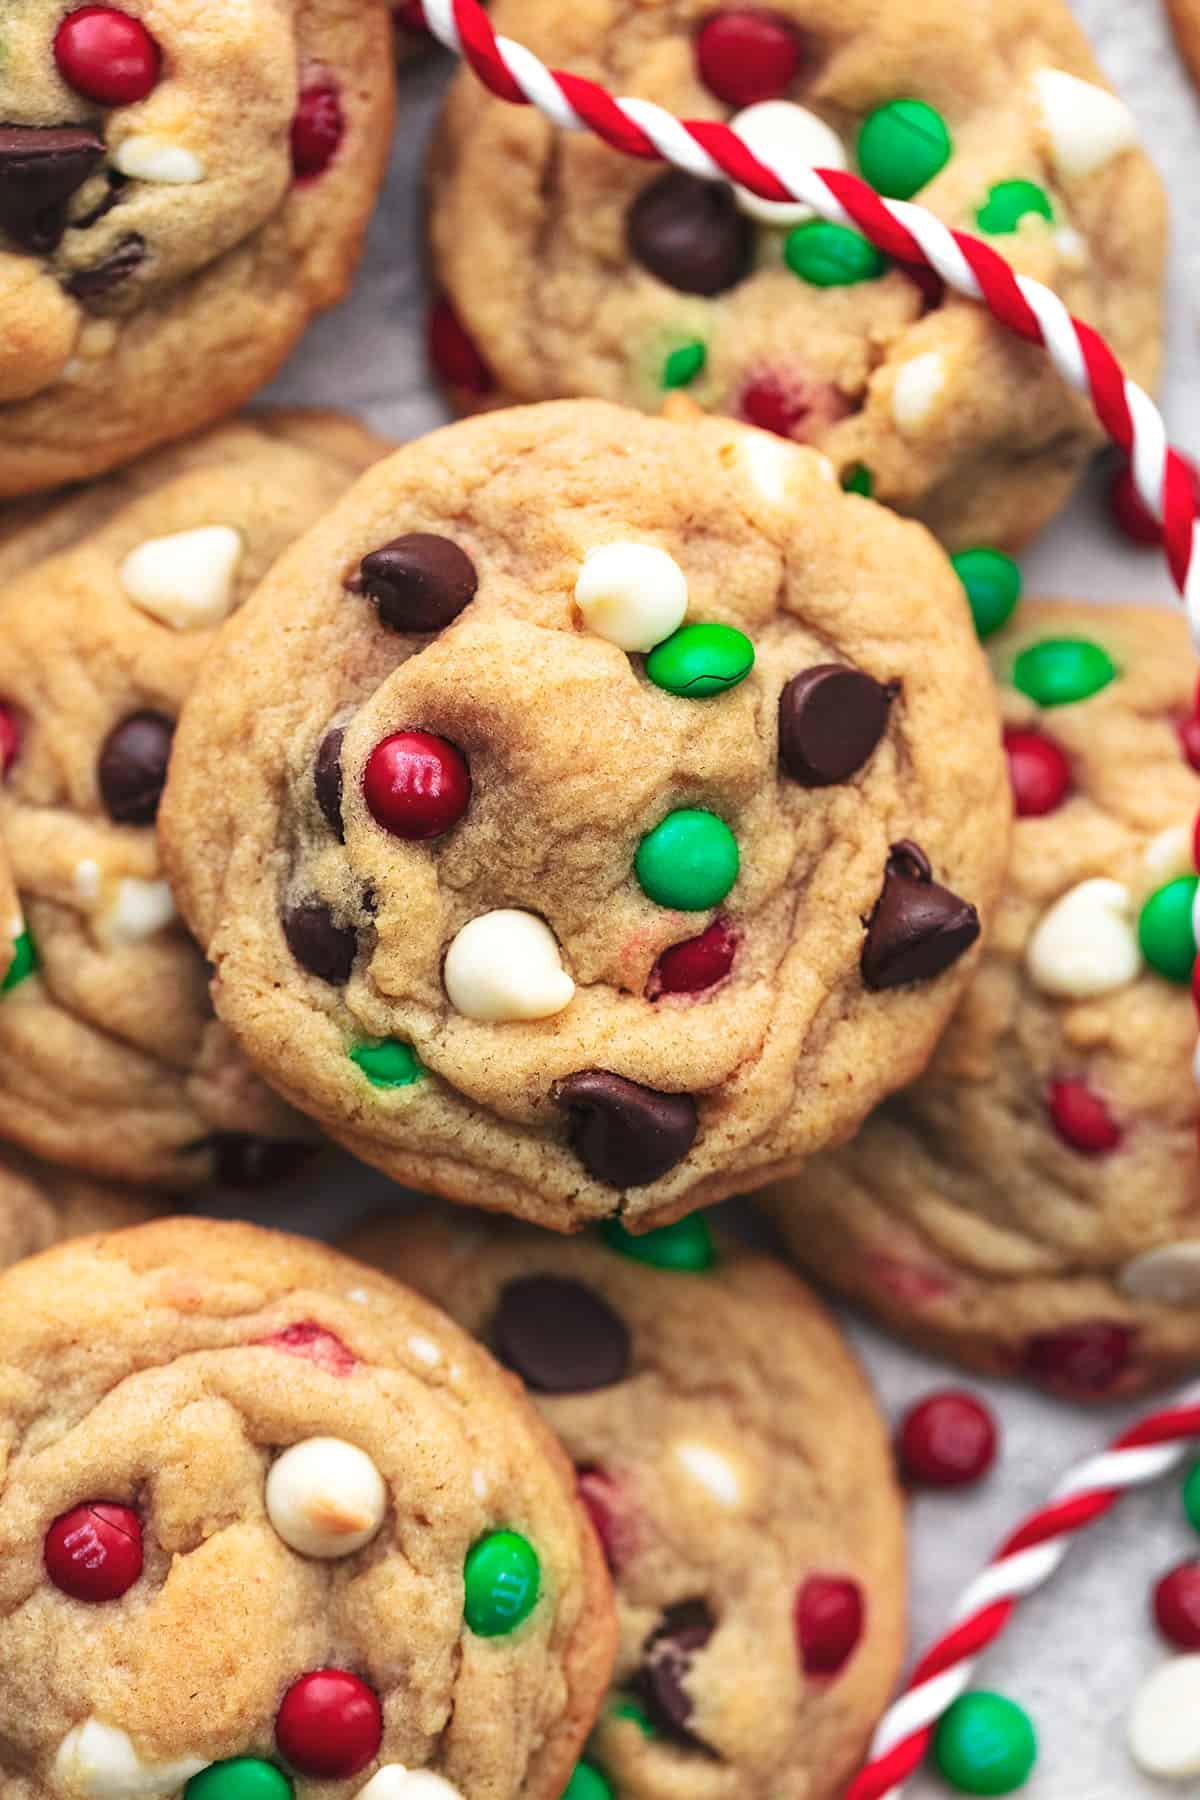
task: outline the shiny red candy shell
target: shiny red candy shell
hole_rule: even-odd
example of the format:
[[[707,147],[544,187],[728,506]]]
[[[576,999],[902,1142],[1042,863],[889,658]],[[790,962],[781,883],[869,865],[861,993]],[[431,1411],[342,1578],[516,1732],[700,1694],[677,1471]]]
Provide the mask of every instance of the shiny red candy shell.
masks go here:
[[[696,41],[697,69],[705,85],[714,96],[736,109],[784,96],[799,72],[804,52],[804,40],[790,21],[766,10],[730,8],[716,13],[702,26]]]
[[[1047,1103],[1053,1125],[1060,1139],[1071,1148],[1083,1154],[1092,1155],[1106,1154],[1118,1148],[1122,1140],[1122,1131],[1112,1116],[1105,1101],[1080,1078],[1053,1080],[1048,1087]]]
[[[436,373],[447,386],[480,396],[490,394],[495,384],[491,371],[448,300],[443,297],[436,301],[430,311],[428,325],[428,349],[431,362]]]
[[[14,765],[20,749],[20,733],[16,718],[10,708],[0,702],[0,778],[4,777]]]
[[[1182,750],[1186,760],[1193,769],[1200,771],[1200,716],[1178,721],[1177,730]]]
[[[298,180],[311,180],[324,172],[333,160],[344,135],[345,123],[337,88],[327,76],[302,89],[291,127],[291,153],[294,174]]]
[[[793,1620],[798,1652],[803,1669],[809,1676],[831,1678],[843,1669],[860,1641],[864,1627],[865,1607],[859,1583],[846,1577],[810,1576],[800,1588],[794,1601]]]
[[[736,956],[738,939],[732,929],[724,920],[716,920],[701,934],[671,947],[660,956],[651,977],[649,989],[653,997],[664,994],[691,995],[711,989],[729,974]]]
[[[1193,862],[1196,869],[1200,872],[1200,816],[1199,814],[1193,827]]]
[[[466,814],[471,798],[471,778],[466,760],[455,746],[440,737],[417,731],[401,731],[380,742],[371,753],[364,772],[363,789],[368,808],[378,824],[393,835],[413,842],[434,839],[449,831]]]
[[[1155,1621],[1162,1635],[1175,1647],[1188,1651],[1200,1650],[1200,1561],[1189,1561],[1175,1567],[1160,1579],[1153,1592],[1152,1608]]]
[[[140,21],[113,7],[87,5],[68,14],[59,25],[54,42],[54,55],[61,78],[78,93],[103,106],[115,107],[133,104],[145,99],[158,83],[162,57],[155,40]]]
[[[911,1483],[940,1488],[950,1488],[972,1484],[986,1474],[994,1461],[998,1442],[997,1428],[990,1410],[976,1397],[964,1391],[948,1390],[930,1395],[910,1409],[902,1421],[897,1441],[897,1454],[903,1474]]]
[[[1111,1393],[1132,1357],[1135,1332],[1131,1326],[1099,1320],[1034,1335],[1026,1341],[1022,1366],[1029,1377],[1056,1391],[1078,1399],[1100,1399]]]
[[[80,1505],[56,1520],[47,1533],[44,1543],[44,1564],[51,1583],[71,1598],[94,1605],[119,1599],[139,1580],[143,1567],[142,1527],[136,1512],[125,1506],[101,1501]]]
[[[1012,728],[1004,731],[1004,741],[1015,808],[1018,817],[1042,816],[1056,810],[1066,797],[1071,785],[1071,769],[1066,755],[1055,742],[1036,731]]]
[[[414,34],[424,33],[428,31],[422,0],[398,0],[392,9],[398,26]]]
[[[1108,505],[1111,518],[1123,535],[1139,547],[1156,547],[1162,544],[1162,528],[1143,503],[1137,492],[1130,467],[1127,463],[1117,471],[1110,484],[1108,495]],[[1192,479],[1193,494],[1200,504],[1200,471],[1189,459],[1183,458]]]
[[[377,1756],[384,1726],[378,1695],[361,1680],[345,1670],[327,1669],[305,1674],[287,1691],[276,1718],[276,1741],[283,1758],[298,1773],[316,1780],[346,1780],[356,1775]]]
[[[314,1321],[301,1321],[257,1342],[264,1347],[269,1347],[310,1361],[328,1373],[341,1377],[349,1376],[357,1366],[358,1360],[340,1339]]]

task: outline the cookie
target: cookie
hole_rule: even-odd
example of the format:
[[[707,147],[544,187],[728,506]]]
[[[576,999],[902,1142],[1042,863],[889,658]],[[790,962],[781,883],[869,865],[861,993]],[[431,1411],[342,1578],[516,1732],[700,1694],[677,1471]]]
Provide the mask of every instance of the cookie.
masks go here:
[[[417,442],[376,468],[272,573],[209,661],[181,722],[160,824],[180,904],[213,965],[216,1009],[269,1079],[348,1147],[409,1184],[565,1230],[618,1213],[641,1230],[745,1187],[850,1131],[873,1101],[921,1068],[974,962],[970,951],[1001,875],[1009,805],[991,684],[954,576],[924,531],[838,489],[821,457],[726,421],[657,421],[591,401],[489,414]]]
[[[11,1800],[213,1800],[251,1794],[266,1800],[558,1800],[609,1679],[614,1641],[609,1585],[594,1534],[575,1498],[569,1466],[515,1383],[453,1324],[416,1295],[320,1246],[241,1225],[175,1219],[56,1248],[0,1276],[0,1436],[8,1451],[0,1498],[0,1787]]]
[[[343,298],[388,154],[393,107],[388,12],[383,0],[252,0],[198,11],[184,0],[126,0],[122,7],[64,5],[63,0],[25,0],[6,17],[0,83],[0,398],[0,496],[24,494],[92,476],[230,414],[273,375],[315,314]]]
[[[1099,438],[1094,419],[1037,348],[1020,342],[929,273],[889,263],[853,230],[619,155],[585,134],[563,135],[534,110],[487,99],[466,73],[453,87],[433,156],[431,226],[435,266],[448,300],[432,322],[434,362],[460,408],[588,393],[656,412],[665,391],[684,389],[701,404],[825,450],[843,482],[923,520],[952,547],[1023,542],[1064,503]],[[696,0],[644,0],[634,18],[619,0],[566,8],[555,0],[497,0],[496,27],[548,62],[693,119],[734,121],[757,150],[860,173],[889,198],[915,199],[952,226],[980,234],[1021,272],[1043,281],[1106,336],[1137,380],[1152,384],[1159,366],[1165,202],[1128,110],[1109,90],[1063,0],[918,0],[882,11],[876,0],[782,0],[767,11]]]
[[[850,1145],[819,1158],[764,1197],[795,1258],[919,1344],[988,1372],[1025,1376],[1075,1400],[1109,1399],[1191,1371],[1200,1357],[1200,1225],[1193,1051],[1197,1027],[1188,988],[1195,952],[1192,826],[1200,806],[1200,730],[1189,641],[1182,618],[1160,611],[1031,602],[989,645],[1001,693],[1018,817],[1011,874],[979,971],[924,1078],[881,1108]]]
[[[620,1643],[613,1693],[592,1739],[578,1790],[599,1800],[685,1795],[698,1800],[831,1800],[843,1793],[897,1676],[904,1635],[905,1560],[902,1515],[885,1428],[860,1368],[808,1291],[776,1261],[713,1238],[701,1216],[638,1240],[615,1227],[607,1238],[566,1241],[511,1224],[457,1225],[434,1217],[370,1227],[351,1240],[356,1253],[426,1291],[526,1381],[531,1396],[566,1448],[606,1549],[617,1589]]]
[[[140,1223],[151,1216],[155,1208],[143,1197],[132,1197],[84,1178],[72,1171],[53,1167],[0,1148],[0,1269],[33,1255],[62,1240],[95,1232],[114,1230]]]
[[[1194,80],[1200,81],[1200,7],[1195,0],[1168,0],[1168,9],[1177,46]]]
[[[181,1188],[216,1177],[240,1185],[283,1172],[308,1155],[309,1129],[253,1075],[211,1012],[204,962],[178,919],[157,848],[154,823],[176,716],[222,624],[290,540],[385,447],[352,421],[280,417],[234,424],[165,452],[27,522],[0,551],[12,577],[0,591],[0,741],[7,745],[0,788],[0,835],[6,839],[24,914],[15,963],[0,994],[0,1136],[37,1155],[102,1178]]]

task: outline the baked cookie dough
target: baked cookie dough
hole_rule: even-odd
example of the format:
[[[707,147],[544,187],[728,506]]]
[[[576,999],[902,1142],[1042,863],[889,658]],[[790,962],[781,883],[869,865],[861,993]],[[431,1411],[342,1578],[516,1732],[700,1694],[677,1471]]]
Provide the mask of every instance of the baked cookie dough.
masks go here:
[[[229,414],[272,376],[314,314],[341,299],[348,285],[388,153],[393,107],[388,10],[383,0],[249,0],[198,9],[187,0],[123,0],[122,6],[72,6],[69,0],[23,0],[6,10],[0,88],[0,496],[29,493],[93,475]]]
[[[161,454],[31,522],[0,550],[9,570],[27,565],[0,590],[0,823],[23,909],[13,965],[0,992],[0,1136],[41,1157],[99,1177],[179,1188],[214,1178],[240,1186],[284,1172],[309,1154],[310,1130],[251,1071],[211,1012],[204,962],[178,919],[158,851],[154,825],[177,713],[222,624],[284,548],[385,446],[350,420],[281,415],[263,424],[244,420]]]
[[[135,1198],[88,1180],[75,1172],[40,1163],[5,1148],[0,1148],[0,1270],[39,1252],[64,1239],[131,1226],[149,1218],[154,1209],[143,1196]]]
[[[0,1438],[7,1451],[0,1491],[0,1780],[6,1800],[208,1800],[235,1795],[292,1800],[558,1800],[608,1682],[614,1639],[610,1591],[595,1536],[575,1498],[569,1465],[515,1384],[451,1322],[415,1294],[317,1245],[240,1225],[175,1219],[56,1248],[0,1276]]]
[[[1194,79],[1200,81],[1200,4],[1195,0],[1167,0],[1169,13],[1179,51]]]
[[[810,1161],[800,1178],[762,1196],[796,1259],[918,1343],[985,1371],[1025,1376],[1074,1400],[1111,1399],[1193,1370],[1200,1355],[1200,1195],[1193,1054],[1197,1025],[1188,986],[1195,954],[1193,825],[1200,807],[1200,732],[1192,657],[1183,618],[1151,610],[1031,602],[989,646],[1000,687],[1018,816],[1011,873],[979,971],[924,1078],[883,1105],[849,1146]]]
[[[433,358],[459,407],[587,393],[657,411],[665,391],[682,388],[701,404],[824,449],[843,482],[925,522],[952,547],[1023,542],[1063,505],[1100,435],[1086,403],[1066,388],[1040,349],[1020,342],[933,276],[888,263],[855,231],[619,155],[585,134],[561,134],[535,111],[487,98],[467,71],[453,87],[433,155],[431,225],[435,267],[450,304],[434,315]],[[915,199],[953,227],[979,234],[1021,272],[1043,281],[1106,336],[1137,380],[1152,385],[1160,359],[1165,200],[1127,107],[1110,92],[1063,0],[923,0],[883,10],[876,0],[783,0],[766,11],[697,0],[589,1],[497,0],[495,26],[548,62],[688,117],[737,122],[764,156],[789,152],[816,166],[853,169],[889,198]]]
[[[922,529],[840,491],[824,458],[725,420],[659,421],[594,401],[486,414],[411,445],[373,471],[280,563],[222,639],[182,716],[160,824],[179,903],[212,963],[216,1010],[270,1080],[349,1148],[408,1184],[565,1230],[617,1213],[643,1230],[764,1179],[851,1132],[873,1102],[921,1069],[975,962],[970,951],[1001,879],[1010,811],[992,687],[956,577]]]
[[[559,1239],[508,1223],[479,1226],[432,1217],[369,1227],[351,1240],[356,1254],[426,1291],[518,1374],[575,1465],[580,1491],[599,1528],[616,1584],[621,1637],[614,1687],[571,1795],[620,1800],[832,1800],[844,1792],[897,1676],[904,1636],[905,1562],[902,1515],[884,1424],[857,1364],[812,1296],[776,1261],[713,1238],[700,1215],[638,1240],[610,1227],[607,1238]]]

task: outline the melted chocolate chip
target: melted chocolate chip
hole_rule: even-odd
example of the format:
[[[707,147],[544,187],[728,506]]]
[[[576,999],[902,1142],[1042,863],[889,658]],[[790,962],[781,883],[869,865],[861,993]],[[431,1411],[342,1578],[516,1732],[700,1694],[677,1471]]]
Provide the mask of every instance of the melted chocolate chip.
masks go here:
[[[314,902],[292,908],[284,916],[282,928],[291,953],[304,969],[331,985],[342,986],[350,979],[357,950],[357,935],[353,927],[338,927],[330,909],[321,903]]]
[[[779,709],[779,756],[785,772],[805,787],[820,787],[845,782],[864,766],[877,747],[887,727],[889,706],[898,689],[883,685],[857,669],[837,664],[821,664],[803,671],[790,679],[781,693]]]
[[[685,1685],[695,1656],[707,1646],[715,1630],[715,1621],[706,1600],[696,1597],[668,1606],[643,1648],[643,1660],[632,1684],[654,1724],[666,1735],[692,1747],[708,1749],[689,1729],[694,1707]]]
[[[440,535],[413,533],[397,538],[361,560],[357,588],[375,603],[382,623],[402,633],[427,633],[440,631],[450,624],[473,599],[479,582],[473,562],[456,543]]]
[[[294,1141],[276,1140],[245,1134],[224,1133],[215,1135],[192,1148],[207,1150],[212,1157],[214,1179],[218,1184],[238,1189],[257,1189],[291,1177],[316,1156],[315,1145]]]
[[[627,1377],[630,1357],[630,1334],[620,1317],[595,1290],[577,1281],[538,1274],[509,1281],[500,1293],[492,1334],[496,1355],[536,1392],[556,1394],[589,1392],[615,1385]]]
[[[103,139],[87,129],[75,127],[39,128],[0,124],[0,229],[26,250],[44,255],[56,249],[66,231],[68,203],[105,155]]]
[[[155,820],[166,779],[175,723],[160,712],[145,710],[127,716],[107,735],[98,759],[98,781],[102,801],[110,818],[121,824],[148,825]]]
[[[569,1112],[571,1145],[594,1180],[616,1188],[637,1187],[656,1181],[677,1165],[689,1153],[698,1131],[697,1105],[690,1095],[661,1093],[603,1069],[577,1072],[559,1084],[555,1098]]]
[[[731,187],[701,180],[678,170],[659,177],[639,193],[627,216],[627,239],[632,256],[655,277],[677,291],[712,297],[737,285],[752,271],[754,251],[754,223],[740,211]]]
[[[119,286],[141,266],[146,256],[146,242],[139,234],[132,234],[122,240],[105,259],[89,268],[77,271],[66,284],[68,292],[77,299],[86,302],[102,298]]]
[[[869,920],[861,961],[862,977],[867,988],[881,990],[935,978],[958,960],[980,935],[980,921],[975,908],[932,879],[929,861],[919,847],[905,839],[891,848],[881,895]]]
[[[317,800],[323,814],[341,842],[345,836],[342,815],[343,789],[343,777],[340,758],[345,734],[344,727],[335,727],[327,732],[319,747],[314,768],[314,786]]]

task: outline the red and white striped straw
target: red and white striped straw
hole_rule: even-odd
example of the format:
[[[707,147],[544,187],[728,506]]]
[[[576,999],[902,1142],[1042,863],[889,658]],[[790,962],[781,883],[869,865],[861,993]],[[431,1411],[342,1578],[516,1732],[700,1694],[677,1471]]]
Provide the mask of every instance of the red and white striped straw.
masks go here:
[[[533,105],[562,130],[591,132],[615,150],[639,159],[665,161],[703,179],[727,179],[773,201],[801,200],[826,220],[855,227],[885,255],[933,269],[953,290],[983,304],[1009,331],[1043,346],[1065,381],[1088,397],[1107,434],[1128,457],[1138,495],[1163,528],[1164,553],[1185,605],[1193,642],[1200,653],[1200,557],[1196,555],[1197,510],[1189,470],[1168,439],[1164,421],[1148,394],[1125,375],[1111,349],[1091,327],[1072,316],[1051,289],[1014,271],[992,247],[971,234],[952,230],[920,205],[884,199],[859,178],[846,172],[808,168],[787,154],[761,160],[728,125],[710,120],[682,120],[648,100],[614,97],[597,84],[565,71],[550,69],[520,44],[496,34],[478,0],[423,0],[429,30],[467,63],[492,94],[512,104]],[[869,1761],[847,1790],[846,1800],[894,1800],[927,1751],[936,1723],[968,1686],[977,1657],[1005,1630],[1020,1600],[1047,1581],[1061,1565],[1075,1535],[1106,1515],[1125,1492],[1155,1480],[1183,1461],[1200,1432],[1199,1384],[1121,1434],[1107,1451],[1078,1465],[1056,1488],[1047,1505],[1022,1520],[959,1601],[951,1628],[926,1652],[876,1732]]]

